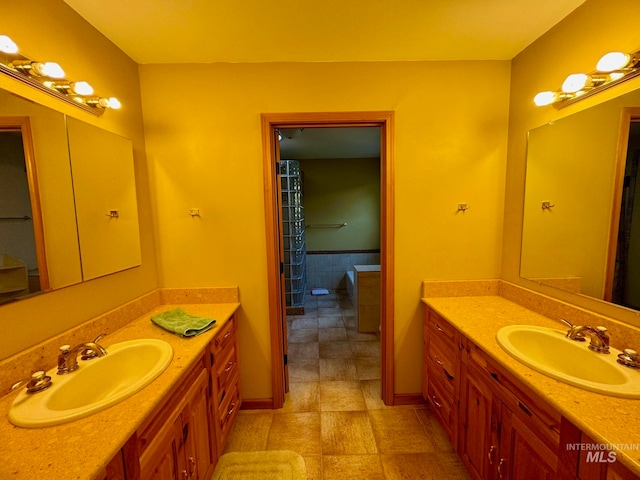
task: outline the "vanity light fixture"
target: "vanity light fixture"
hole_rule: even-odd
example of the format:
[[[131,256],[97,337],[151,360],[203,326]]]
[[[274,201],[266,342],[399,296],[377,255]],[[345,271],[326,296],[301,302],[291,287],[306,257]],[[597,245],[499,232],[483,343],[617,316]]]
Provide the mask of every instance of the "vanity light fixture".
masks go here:
[[[604,55],[597,63],[596,70],[588,74],[584,73],[577,73],[569,75],[564,81],[560,90],[540,92],[534,98],[534,103],[538,106],[552,105],[557,108],[561,108],[581,99],[586,98],[608,88],[640,75],[640,51],[631,54],[620,52],[610,52]]]
[[[65,73],[61,66],[54,62],[39,62],[29,58],[19,52],[18,46],[7,35],[0,35],[0,72],[6,74],[12,78],[27,84],[96,115],[102,115],[106,109],[121,109],[121,104],[117,98],[113,97],[107,98],[94,95],[94,91],[90,84],[84,81],[75,81],[65,78]]]

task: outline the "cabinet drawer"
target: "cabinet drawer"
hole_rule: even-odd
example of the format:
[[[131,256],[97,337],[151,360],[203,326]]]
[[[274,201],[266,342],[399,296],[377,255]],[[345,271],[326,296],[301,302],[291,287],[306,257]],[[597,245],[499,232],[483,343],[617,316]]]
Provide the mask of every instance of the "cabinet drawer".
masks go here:
[[[212,348],[214,356],[219,354],[229,345],[235,343],[236,321],[235,316],[232,316],[223,326],[214,338]]]
[[[438,382],[429,380],[427,390],[427,399],[432,410],[438,418],[442,426],[445,430],[450,440],[453,440],[454,423],[455,419],[452,399],[450,395],[444,392],[441,388]]]
[[[217,393],[219,391],[218,399],[221,403],[229,390],[230,392],[233,381],[237,382],[239,371],[237,357],[237,351],[234,344],[231,344],[223,358],[221,355],[214,368],[214,379]]]
[[[438,341],[432,338],[429,342],[428,352],[429,368],[432,373],[447,390],[450,394],[454,394],[455,378],[458,372],[458,361],[457,363],[454,356],[456,352],[450,345],[444,346]]]
[[[455,345],[456,332],[455,328],[436,313],[429,309],[427,317],[427,325],[430,335],[434,336]]]
[[[220,427],[224,434],[226,427],[230,427],[232,423],[231,421],[239,409],[240,405],[240,397],[237,382],[236,382],[231,386],[229,394],[226,395],[220,406]]]
[[[559,448],[561,415],[529,389],[516,379],[505,368],[501,366],[475,345],[469,341],[467,358],[469,365],[477,374],[489,379],[493,389],[497,391],[504,405],[524,422],[540,438],[557,453]]]

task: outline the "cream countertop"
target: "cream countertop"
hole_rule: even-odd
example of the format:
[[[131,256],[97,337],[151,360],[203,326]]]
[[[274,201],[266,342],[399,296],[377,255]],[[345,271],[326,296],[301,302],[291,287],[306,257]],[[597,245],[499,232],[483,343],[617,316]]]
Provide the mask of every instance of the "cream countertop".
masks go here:
[[[602,395],[577,388],[553,379],[535,371],[514,359],[499,346],[496,340],[496,332],[503,326],[521,324],[536,325],[554,328],[561,330],[566,329],[562,324],[521,306],[500,296],[488,295],[482,296],[423,298],[422,301],[446,319],[485,352],[503,365],[520,380],[534,390],[560,413],[597,442],[624,446],[618,451],[617,458],[634,473],[640,475],[640,400],[626,399]]]
[[[179,304],[158,306],[105,337],[100,343],[108,349],[109,345],[138,338],[152,338],[166,340],[173,347],[173,359],[165,371],[146,388],[129,398],[107,409],[85,418],[57,426],[35,429],[17,428],[8,421],[7,412],[17,392],[0,398],[0,410],[3,414],[0,423],[0,436],[2,447],[0,458],[0,479],[40,479],[89,480],[94,478],[120,450],[125,443],[177,382],[185,371],[198,359],[217,332],[239,307],[239,303],[222,303],[218,304]],[[185,339],[164,330],[150,322],[150,316],[181,306],[187,313],[217,319],[215,327],[198,336]],[[56,365],[56,358],[51,358],[50,369]]]

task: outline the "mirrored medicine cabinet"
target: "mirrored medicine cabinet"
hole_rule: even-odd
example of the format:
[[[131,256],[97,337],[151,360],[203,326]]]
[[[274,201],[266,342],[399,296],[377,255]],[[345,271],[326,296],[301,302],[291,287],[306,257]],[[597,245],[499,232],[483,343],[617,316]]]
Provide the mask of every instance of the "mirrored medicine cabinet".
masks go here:
[[[89,280],[140,265],[141,258],[132,143],[127,139],[0,89],[0,305]]]

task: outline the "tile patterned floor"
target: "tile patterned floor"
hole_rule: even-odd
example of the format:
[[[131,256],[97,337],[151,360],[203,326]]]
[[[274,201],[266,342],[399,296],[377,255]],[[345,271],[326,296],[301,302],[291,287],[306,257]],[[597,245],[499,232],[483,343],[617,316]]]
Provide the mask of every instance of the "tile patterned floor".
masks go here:
[[[309,296],[305,304],[305,315],[288,317],[290,391],[286,396],[284,408],[277,410],[240,410],[224,452],[238,451],[293,450],[305,458],[308,480],[327,480],[466,479],[470,478],[430,410],[425,406],[386,407],[380,398],[380,341],[378,334],[365,334],[356,332],[353,306],[346,295],[333,293],[321,296]]]

